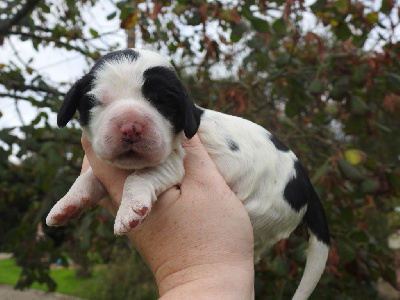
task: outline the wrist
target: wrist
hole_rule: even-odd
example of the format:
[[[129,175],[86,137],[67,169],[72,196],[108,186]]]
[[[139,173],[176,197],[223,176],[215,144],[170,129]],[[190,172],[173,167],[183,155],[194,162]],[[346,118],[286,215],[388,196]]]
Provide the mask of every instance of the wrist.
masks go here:
[[[161,300],[189,299],[228,299],[249,300],[254,299],[254,261],[252,247],[245,251],[237,251],[231,248],[230,251],[225,251],[220,248],[210,248],[204,245],[203,247],[193,247],[182,244],[173,251],[166,245],[153,245],[145,248],[149,251],[144,252],[141,246],[136,243],[138,238],[143,233],[140,229],[126,235],[135,244],[155,276]],[[179,249],[191,249],[191,251],[179,251]],[[164,240],[158,237],[154,240]],[[163,250],[157,248],[162,246]]]
[[[253,261],[248,262],[244,261],[243,262],[227,263],[219,263],[191,266],[168,275],[161,281],[157,281],[161,300],[180,299],[228,299],[249,300],[254,299],[254,272]]]

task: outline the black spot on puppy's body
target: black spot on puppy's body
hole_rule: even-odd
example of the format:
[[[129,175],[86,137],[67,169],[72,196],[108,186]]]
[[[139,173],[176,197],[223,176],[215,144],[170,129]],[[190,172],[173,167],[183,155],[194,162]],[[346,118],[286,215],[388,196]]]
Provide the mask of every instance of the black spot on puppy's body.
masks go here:
[[[303,167],[297,159],[294,164],[295,175],[290,179],[286,186],[284,190],[284,197],[285,199],[295,211],[299,212],[302,207],[307,204],[310,195],[313,188],[310,183]]]
[[[239,145],[234,141],[231,139],[227,139],[227,143],[230,150],[234,152],[237,151],[241,150],[239,149]]]
[[[290,179],[284,190],[284,198],[295,211],[299,212],[303,207],[307,205],[307,209],[304,217],[304,221],[311,231],[317,238],[319,240],[328,245],[330,244],[329,231],[328,227],[326,224],[326,216],[322,205],[308,177],[304,168],[298,160],[294,161],[295,176]]]

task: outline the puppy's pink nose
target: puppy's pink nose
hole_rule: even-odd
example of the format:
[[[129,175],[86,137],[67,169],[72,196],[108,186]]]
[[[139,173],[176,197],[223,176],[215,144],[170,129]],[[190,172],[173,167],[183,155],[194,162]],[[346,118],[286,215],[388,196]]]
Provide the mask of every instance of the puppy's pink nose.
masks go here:
[[[120,128],[121,134],[122,132],[122,139],[127,142],[130,142],[135,140],[139,137],[141,136],[143,129],[142,125],[138,123],[125,123],[127,124],[123,124]]]

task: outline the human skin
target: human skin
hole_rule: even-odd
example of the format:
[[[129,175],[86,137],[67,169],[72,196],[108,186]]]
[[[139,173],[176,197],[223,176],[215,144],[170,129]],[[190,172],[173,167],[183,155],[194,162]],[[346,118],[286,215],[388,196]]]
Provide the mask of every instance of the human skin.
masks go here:
[[[229,188],[197,136],[183,143],[186,154],[184,162],[185,176],[180,187],[175,186],[163,193],[154,204],[149,215],[144,222],[129,232],[127,236],[147,263],[156,278],[161,300],[176,299],[254,299],[253,231],[248,214],[241,202]],[[96,158],[92,150],[91,145],[83,135],[82,144],[86,154],[82,168],[83,173],[91,166],[95,175],[105,187],[110,197],[100,203],[114,216],[121,202],[123,187],[126,178],[132,171],[118,169]]]

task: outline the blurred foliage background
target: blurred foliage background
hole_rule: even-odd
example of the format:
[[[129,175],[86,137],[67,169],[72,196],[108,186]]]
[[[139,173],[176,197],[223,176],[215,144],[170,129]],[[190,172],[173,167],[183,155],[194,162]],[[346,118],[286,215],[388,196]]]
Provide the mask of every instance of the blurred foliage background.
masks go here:
[[[89,277],[95,264],[109,264],[107,271],[113,273],[98,285],[106,299],[155,299],[154,282],[147,269],[124,239],[113,237],[112,218],[99,208],[86,212],[84,216],[65,227],[49,228],[43,222],[52,205],[65,194],[80,171],[83,154],[80,144],[80,130],[76,122],[63,130],[55,128],[54,117],[67,90],[78,77],[58,83],[34,66],[35,58],[52,49],[82,57],[82,75],[97,58],[111,50],[135,46],[155,50],[170,58],[197,104],[249,119],[267,128],[287,144],[298,156],[307,169],[326,210],[332,236],[332,246],[325,272],[311,299],[376,299],[378,279],[397,289],[400,283],[399,242],[396,237],[400,228],[400,54],[399,3],[394,0],[371,1],[341,0],[302,1],[288,0],[263,1],[259,0],[216,1],[206,0],[131,0],[123,1],[65,0],[9,0],[0,2],[0,55],[7,46],[13,49],[10,59],[0,62],[0,119],[6,117],[1,103],[12,103],[18,125],[0,127],[0,251],[14,253],[18,264],[24,268],[16,287],[28,287],[35,281],[46,283],[50,291],[57,288],[49,273],[50,265],[56,261],[66,266],[71,258],[77,266],[77,276]],[[256,269],[256,299],[290,299],[299,283],[304,266],[307,244],[305,231],[300,227],[290,239],[281,242],[268,252]],[[98,30],[107,24],[96,25],[96,15],[89,19],[82,13],[100,5],[106,21],[116,25],[110,31]],[[110,37],[121,32],[127,37],[124,43],[110,42]],[[16,40],[30,45],[30,53],[12,46]],[[26,107],[36,115],[26,123]],[[130,257],[129,264],[115,258],[122,255]]]

